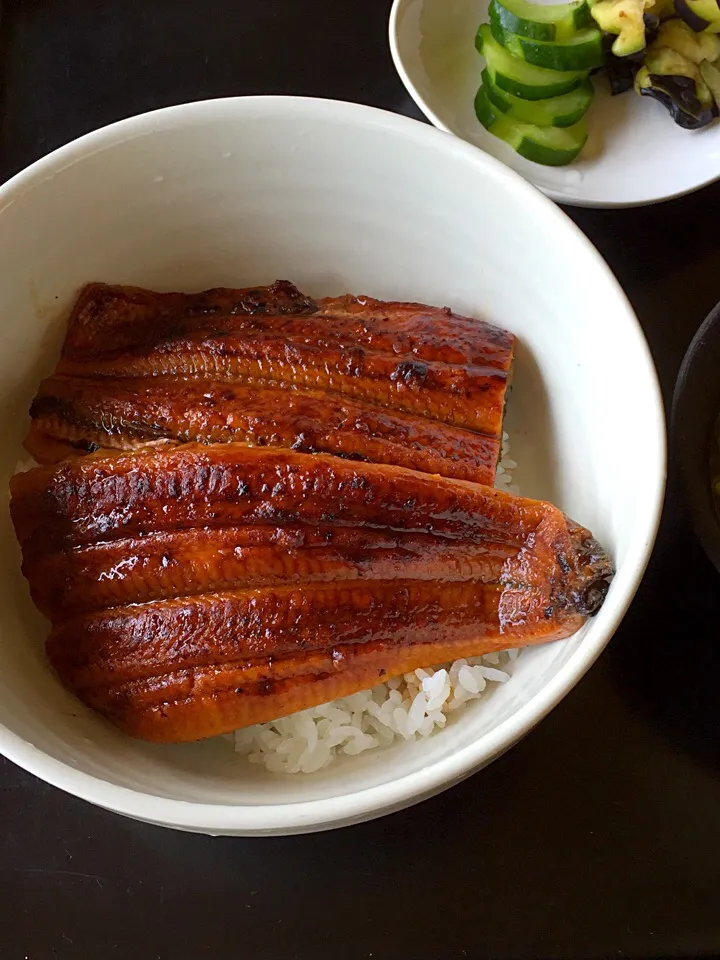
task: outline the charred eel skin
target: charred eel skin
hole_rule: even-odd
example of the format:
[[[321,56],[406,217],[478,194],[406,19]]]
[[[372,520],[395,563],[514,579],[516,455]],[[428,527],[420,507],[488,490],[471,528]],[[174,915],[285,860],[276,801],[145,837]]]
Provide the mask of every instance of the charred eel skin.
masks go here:
[[[13,477],[11,510],[34,600],[53,623],[47,646],[48,657],[66,686],[129,735],[157,742],[194,741],[271,719],[351,693],[416,668],[489,651],[559,639],[574,633],[602,604],[613,571],[609,559],[589,533],[547,503],[515,497],[490,487],[393,466],[237,443],[163,445],[124,452],[103,451],[31,470]]]
[[[62,357],[54,376],[44,382],[31,408],[32,426],[25,447],[39,462],[48,464],[103,447],[130,451],[153,439],[208,443],[231,442],[332,454],[354,460],[399,465],[429,473],[492,484],[500,451],[503,415],[514,352],[513,335],[482,321],[456,315],[448,309],[348,296],[313,301],[288,282],[278,281],[271,286],[241,290],[217,289],[198,294],[158,293],[136,288],[91,284],[83,290],[71,315]]]

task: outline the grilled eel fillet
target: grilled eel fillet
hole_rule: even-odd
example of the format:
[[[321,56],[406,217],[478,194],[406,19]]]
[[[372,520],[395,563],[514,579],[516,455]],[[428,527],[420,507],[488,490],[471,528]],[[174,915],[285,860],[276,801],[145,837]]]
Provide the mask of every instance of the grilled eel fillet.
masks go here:
[[[32,426],[25,445],[38,462],[47,464],[100,448],[133,450],[154,439],[210,443],[236,442],[315,453],[324,452],[355,460],[398,465],[426,472],[492,484],[499,455],[503,413],[514,344],[513,336],[484,322],[454,315],[450,310],[409,303],[385,303],[365,297],[342,297],[314,302],[285,281],[267,287],[244,290],[219,289],[191,295],[91,284],[83,290],[71,316],[61,361],[54,375],[43,382],[31,409]]]
[[[591,535],[550,504],[512,496],[493,488],[391,466],[237,445],[165,444],[133,452],[100,452],[16,475],[12,481],[12,515],[34,601],[52,622],[47,655],[67,688],[130,735],[152,741],[194,741],[271,719],[349,694],[419,667],[514,646],[569,637],[601,605],[612,573],[610,562]]]

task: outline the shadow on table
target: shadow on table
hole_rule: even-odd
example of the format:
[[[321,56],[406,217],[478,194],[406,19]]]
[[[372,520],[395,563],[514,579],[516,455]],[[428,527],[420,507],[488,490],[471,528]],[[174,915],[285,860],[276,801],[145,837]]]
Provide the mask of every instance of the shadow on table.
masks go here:
[[[696,759],[720,768],[720,699],[717,694],[720,672],[720,577],[704,554],[679,503],[680,498],[674,480],[669,490],[658,542],[645,579],[624,624],[621,642],[610,647],[610,666],[616,676],[620,693],[629,699],[634,710],[641,713],[678,746]]]

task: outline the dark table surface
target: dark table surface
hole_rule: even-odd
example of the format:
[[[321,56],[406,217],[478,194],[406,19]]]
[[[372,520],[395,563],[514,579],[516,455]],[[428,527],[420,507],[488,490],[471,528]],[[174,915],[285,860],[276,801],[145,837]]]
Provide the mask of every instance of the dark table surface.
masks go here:
[[[214,956],[260,960],[421,960],[652,957],[694,958],[720,955],[720,733],[718,691],[720,672],[720,583],[688,529],[672,467],[664,521],[652,564],[630,613],[598,665],[535,732],[491,767],[438,798],[384,820],[324,835],[271,840],[211,839],[144,826],[88,806],[0,760],[0,959],[5,960],[192,960]],[[358,101],[419,117],[393,70],[385,39],[389,0],[7,0],[2,9],[0,172],[4,178],[77,135],[122,117],[181,101],[240,94],[291,93]],[[567,211],[605,255],[630,297],[647,333],[668,403],[681,358],[696,328],[720,295],[720,184],[683,200],[639,211]]]

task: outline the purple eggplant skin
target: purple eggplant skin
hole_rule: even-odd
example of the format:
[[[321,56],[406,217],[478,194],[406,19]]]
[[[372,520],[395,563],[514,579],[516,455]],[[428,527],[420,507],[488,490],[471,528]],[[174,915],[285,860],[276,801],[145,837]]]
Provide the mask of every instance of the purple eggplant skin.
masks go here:
[[[674,0],[674,4],[675,10],[679,18],[685,22],[690,28],[696,32],[701,32],[710,26],[710,22],[697,14],[690,8],[685,0]]]
[[[717,107],[714,103],[706,105],[700,102],[696,94],[695,81],[688,77],[650,74],[651,85],[640,89],[641,95],[652,97],[665,106],[675,123],[683,129],[692,130],[700,129],[710,124],[717,114]]]
[[[651,45],[657,37],[660,26],[660,18],[655,14],[644,13],[644,21],[646,36],[646,47]]]
[[[619,58],[610,53],[606,54],[606,66],[607,74],[611,95],[614,96],[620,95],[632,89],[638,64],[628,58]]]

